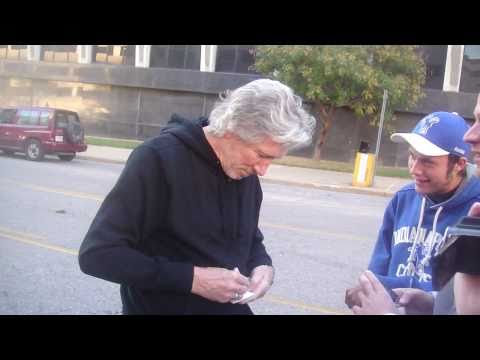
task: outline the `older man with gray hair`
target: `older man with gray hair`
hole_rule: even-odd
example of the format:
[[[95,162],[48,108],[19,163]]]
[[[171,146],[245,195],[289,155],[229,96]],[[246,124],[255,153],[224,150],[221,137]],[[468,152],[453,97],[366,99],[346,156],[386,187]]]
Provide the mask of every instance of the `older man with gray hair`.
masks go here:
[[[157,137],[145,142],[133,151],[118,181],[104,201],[90,227],[80,248],[79,263],[82,270],[87,274],[120,284],[124,314],[253,314],[247,303],[264,296],[273,282],[274,274],[272,261],[263,244],[263,236],[258,227],[262,191],[258,177],[264,175],[273,159],[280,158],[289,150],[310,143],[316,120],[302,108],[302,101],[290,88],[277,81],[259,78],[229,93],[214,107],[209,117],[190,121],[175,115]]]

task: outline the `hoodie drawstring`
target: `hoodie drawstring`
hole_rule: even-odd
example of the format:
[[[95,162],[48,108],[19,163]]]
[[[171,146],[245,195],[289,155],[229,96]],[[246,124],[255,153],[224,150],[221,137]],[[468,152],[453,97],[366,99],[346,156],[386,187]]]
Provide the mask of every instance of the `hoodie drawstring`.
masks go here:
[[[418,239],[420,236],[420,229],[422,225],[423,221],[423,214],[425,210],[425,205],[426,201],[424,197],[422,200],[422,205],[420,209],[420,218],[418,219],[417,232],[415,235],[415,240],[413,240],[412,249],[412,251],[410,251],[410,255],[407,260],[408,265],[407,265],[409,268],[413,266],[414,269],[415,267],[413,260],[417,251],[417,247]]]
[[[415,269],[414,258],[416,253],[417,245],[420,233],[421,226],[423,222],[424,211],[425,207],[426,201],[425,197],[423,197],[421,207],[419,218],[419,221],[417,227],[416,234],[412,247],[410,254],[407,260],[407,274],[409,273],[411,274],[410,287],[412,287],[413,283],[413,276],[415,273]]]
[[[407,270],[411,275],[410,283],[410,287],[414,286],[413,285],[414,276],[416,272],[415,258],[418,246],[420,235],[420,230],[423,222],[426,200],[423,196],[421,207],[419,219],[416,234],[414,241],[412,245],[412,249],[409,256],[407,260]],[[420,272],[423,272],[423,269],[428,265],[431,258],[434,247],[436,235],[436,229],[439,216],[444,207],[440,206],[437,210],[435,214],[432,228],[431,233],[431,237],[432,237],[427,249],[426,254],[419,264]]]
[[[425,256],[422,260],[421,263],[422,269],[430,264],[429,263],[429,262],[432,256],[432,252],[434,247],[436,235],[436,231],[437,221],[440,214],[443,209],[444,208],[440,206],[437,211],[435,215],[433,224],[432,233],[432,238],[429,244],[428,245],[427,251]]]

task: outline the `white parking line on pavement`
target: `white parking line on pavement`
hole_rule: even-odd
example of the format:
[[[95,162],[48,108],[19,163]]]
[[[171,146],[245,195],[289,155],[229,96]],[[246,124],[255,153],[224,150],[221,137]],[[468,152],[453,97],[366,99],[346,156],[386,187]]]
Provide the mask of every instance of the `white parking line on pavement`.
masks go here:
[[[72,255],[78,256],[78,251],[59,246],[47,244],[47,239],[28,233],[15,231],[4,227],[0,227],[0,238],[6,238],[55,251],[65,253]],[[329,309],[315,305],[306,304],[300,301],[287,299],[272,295],[266,295],[263,301],[290,306],[301,309],[319,313],[337,315],[344,315],[346,314],[336,310]]]
[[[59,246],[47,244],[45,241],[48,240],[31,234],[20,232],[15,231],[1,227],[0,228],[0,237],[8,238],[14,240],[33,245],[56,251],[65,253],[73,255],[78,255],[78,251]]]
[[[321,230],[310,229],[302,227],[294,226],[286,224],[276,224],[262,221],[259,224],[260,227],[267,227],[279,229],[299,232],[303,233],[320,235],[325,237],[342,238],[347,239],[351,239],[352,235],[348,234],[344,234],[328,232]],[[77,192],[60,189],[45,187],[37,186],[37,185],[19,182],[15,182],[17,185],[34,190],[39,191],[54,193],[67,196],[93,200],[100,202],[104,201],[104,197],[94,194],[81,192]],[[12,182],[14,181],[4,179],[0,180],[1,181],[5,181]],[[366,241],[371,239],[359,239]]]
[[[100,202],[104,201],[104,197],[102,196],[90,193],[79,192],[47,187],[44,187],[32,184],[26,183],[5,179],[1,179],[0,182],[6,182],[13,183],[18,186],[29,189],[39,191],[59,194],[73,197],[86,199],[93,200]]]
[[[77,256],[79,251],[58,246],[46,244],[45,241],[48,239],[40,238],[31,234],[17,232],[4,228],[0,227],[0,236],[49,249],[55,251],[61,252]],[[73,197],[92,200],[102,202],[105,198],[95,194],[71,191],[62,189],[44,187],[32,184],[2,179],[1,182],[13,182],[17,185],[33,190],[58,194]],[[273,303],[290,306],[309,311],[326,314],[341,315],[347,314],[337,310],[329,309],[314,305],[307,304],[294,300],[287,299],[271,295],[265,295],[264,300]],[[331,233],[320,230],[311,229],[289,225],[269,223],[270,222],[260,222],[259,226],[305,233],[337,238],[343,238],[350,239],[351,235],[347,234]]]

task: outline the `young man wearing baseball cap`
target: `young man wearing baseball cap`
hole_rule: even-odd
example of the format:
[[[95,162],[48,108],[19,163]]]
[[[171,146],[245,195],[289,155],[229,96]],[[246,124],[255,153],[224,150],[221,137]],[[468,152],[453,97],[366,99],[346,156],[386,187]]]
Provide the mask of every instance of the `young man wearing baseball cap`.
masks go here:
[[[410,154],[408,164],[410,173],[414,181],[397,192],[387,206],[367,273],[361,275],[358,286],[347,290],[346,303],[356,313],[363,313],[359,307],[369,300],[360,289],[373,279],[377,280],[378,287],[385,287],[393,297],[398,297],[405,313],[433,313],[435,291],[432,287],[432,277],[431,260],[447,226],[455,224],[459,219],[467,214],[472,204],[480,200],[480,181],[475,176],[475,168],[467,162],[470,146],[464,142],[463,138],[469,127],[463,118],[455,113],[435,112],[423,118],[410,133],[396,133],[391,136],[393,142],[408,143]],[[453,298],[441,304],[434,304],[443,307],[434,311],[444,313],[454,313]],[[383,309],[378,309],[378,313],[384,313]]]

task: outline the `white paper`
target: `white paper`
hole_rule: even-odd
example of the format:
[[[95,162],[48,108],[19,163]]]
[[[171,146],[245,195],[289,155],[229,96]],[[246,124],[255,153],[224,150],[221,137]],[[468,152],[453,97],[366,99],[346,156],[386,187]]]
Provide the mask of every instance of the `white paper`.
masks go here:
[[[245,300],[246,300],[254,296],[256,294],[252,293],[254,292],[246,291],[243,295],[241,299],[237,300],[233,300],[230,302],[234,304]]]

